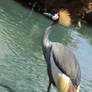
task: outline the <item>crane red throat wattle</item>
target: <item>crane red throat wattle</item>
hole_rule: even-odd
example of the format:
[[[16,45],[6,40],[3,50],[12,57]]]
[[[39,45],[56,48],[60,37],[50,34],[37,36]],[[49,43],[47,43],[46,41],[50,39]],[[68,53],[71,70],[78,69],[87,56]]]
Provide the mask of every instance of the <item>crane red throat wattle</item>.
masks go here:
[[[53,26],[58,23],[56,22],[54,22],[50,25]]]
[[[60,12],[57,12],[57,14],[60,18]]]

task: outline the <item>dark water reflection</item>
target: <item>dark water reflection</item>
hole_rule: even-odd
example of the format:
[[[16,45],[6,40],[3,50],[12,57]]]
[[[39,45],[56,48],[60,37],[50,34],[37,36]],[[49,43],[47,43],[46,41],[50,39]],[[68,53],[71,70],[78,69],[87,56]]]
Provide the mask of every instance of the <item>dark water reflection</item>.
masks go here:
[[[0,83],[3,83],[9,86],[18,92],[46,92],[47,87],[48,83],[48,76],[47,76],[45,60],[44,60],[41,48],[41,40],[42,33],[51,22],[51,21],[45,18],[39,14],[35,13],[32,11],[26,9],[21,6],[12,0],[2,0],[0,2]],[[91,28],[84,26],[81,28],[67,28],[60,26],[58,26],[52,33],[52,34],[50,39],[53,41],[57,41],[62,43],[67,46],[74,52],[78,59],[81,67],[82,75],[81,87],[80,92],[91,92],[92,90],[92,61],[91,63],[92,57],[92,36],[91,38],[92,31],[91,33],[92,28]],[[0,92],[5,92],[5,90],[6,89],[0,88]],[[56,89],[52,87],[52,92],[56,92]]]

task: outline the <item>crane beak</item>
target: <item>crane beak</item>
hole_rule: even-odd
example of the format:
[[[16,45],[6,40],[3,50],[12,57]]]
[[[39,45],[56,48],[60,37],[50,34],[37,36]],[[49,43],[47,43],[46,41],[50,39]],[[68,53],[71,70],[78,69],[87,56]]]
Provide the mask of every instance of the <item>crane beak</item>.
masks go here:
[[[42,14],[50,18],[52,17],[52,14],[50,13],[45,12]]]
[[[42,14],[46,16],[55,22],[59,20],[59,12],[53,15],[50,13],[45,12]]]

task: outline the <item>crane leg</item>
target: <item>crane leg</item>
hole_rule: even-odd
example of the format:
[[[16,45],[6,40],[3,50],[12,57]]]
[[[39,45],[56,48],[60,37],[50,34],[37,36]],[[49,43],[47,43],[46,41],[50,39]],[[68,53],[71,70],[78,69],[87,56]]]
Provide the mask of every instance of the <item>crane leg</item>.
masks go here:
[[[47,92],[50,92],[51,84],[50,80],[49,83],[48,87]]]

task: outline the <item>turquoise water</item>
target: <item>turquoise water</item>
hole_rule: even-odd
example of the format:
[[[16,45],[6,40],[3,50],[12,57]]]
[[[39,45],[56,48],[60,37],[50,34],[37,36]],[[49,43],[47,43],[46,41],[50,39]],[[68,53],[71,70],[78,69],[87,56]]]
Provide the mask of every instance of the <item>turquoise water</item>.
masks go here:
[[[43,32],[51,23],[51,21],[39,14],[34,12],[32,9],[32,11],[24,8],[23,7],[12,0],[6,0],[0,0],[0,83],[7,85],[17,92],[46,92],[48,84],[48,78],[46,68],[46,64],[43,55],[41,47],[41,37]],[[92,28],[90,27],[82,26],[82,28],[74,27],[67,28],[60,26],[59,26],[52,32],[51,36],[51,40],[63,43],[63,44],[71,49],[74,53],[79,61],[80,66],[81,68],[82,76],[81,81],[81,85],[80,92],[92,92],[92,45]],[[5,88],[1,87],[0,88],[0,92],[8,92]],[[57,92],[57,90],[53,87],[52,86],[51,92]]]

